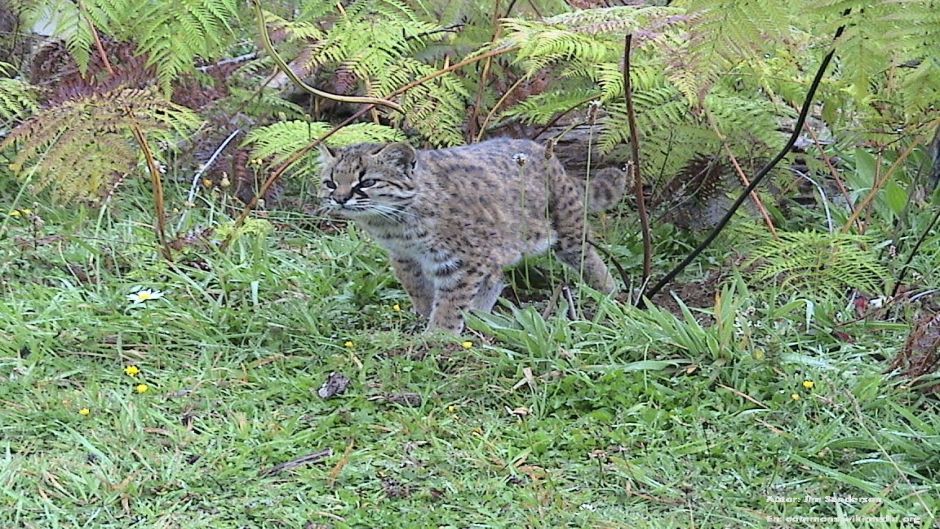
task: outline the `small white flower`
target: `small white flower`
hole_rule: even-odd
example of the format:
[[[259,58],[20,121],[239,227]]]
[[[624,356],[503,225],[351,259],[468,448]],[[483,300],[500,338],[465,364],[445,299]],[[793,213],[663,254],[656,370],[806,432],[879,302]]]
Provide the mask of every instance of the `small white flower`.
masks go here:
[[[149,300],[159,299],[163,297],[163,293],[157,290],[149,289],[141,289],[126,296],[129,301],[132,301],[134,305],[141,304]]]

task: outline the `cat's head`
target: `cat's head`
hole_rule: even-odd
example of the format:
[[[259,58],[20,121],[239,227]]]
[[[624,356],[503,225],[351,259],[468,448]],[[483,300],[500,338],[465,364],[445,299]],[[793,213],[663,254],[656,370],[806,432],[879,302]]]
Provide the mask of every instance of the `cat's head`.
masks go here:
[[[416,195],[414,177],[416,150],[406,143],[386,144],[361,144],[333,150],[320,143],[320,156],[322,181],[319,196],[325,209],[345,217],[354,218],[373,216],[396,219]]]

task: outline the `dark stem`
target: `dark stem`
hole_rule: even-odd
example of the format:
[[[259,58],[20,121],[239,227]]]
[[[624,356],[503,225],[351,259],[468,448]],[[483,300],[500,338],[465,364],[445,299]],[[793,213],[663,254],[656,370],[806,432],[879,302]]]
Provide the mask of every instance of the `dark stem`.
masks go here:
[[[762,181],[767,174],[789,153],[799,136],[802,130],[812,104],[814,96],[829,64],[834,56],[835,48],[832,48],[825,56],[818,69],[803,102],[799,116],[792,132],[786,144],[771,161],[762,168],[738,197],[718,224],[700,244],[678,265],[669,272],[646,293],[646,298],[651,298],[680,273],[714,241],[749,195]],[[842,35],[845,25],[838,27],[833,40],[837,40]],[[641,307],[645,304],[641,301],[637,306]]]
[[[931,221],[921,235],[905,261],[904,265],[902,267],[896,282],[892,290],[891,297],[896,296],[900,286],[904,279],[910,264],[918,253],[922,245],[927,238],[934,227],[940,219],[940,207],[938,207],[937,212]]]
[[[634,191],[638,214],[640,220],[643,243],[643,274],[637,297],[637,307],[643,304],[644,291],[651,274],[652,244],[648,212],[646,208],[643,190],[643,180],[641,174],[639,147],[635,110],[632,95],[632,88],[630,76],[630,59],[632,39],[632,34],[627,34],[625,38],[624,51],[624,66],[623,70],[624,86],[624,97],[626,103],[630,137],[630,143],[633,166]]]
[[[592,96],[579,101],[572,106],[557,115],[553,118],[535,134],[529,139],[535,140],[556,124],[565,116],[585,104],[598,98],[598,95],[592,95]]]

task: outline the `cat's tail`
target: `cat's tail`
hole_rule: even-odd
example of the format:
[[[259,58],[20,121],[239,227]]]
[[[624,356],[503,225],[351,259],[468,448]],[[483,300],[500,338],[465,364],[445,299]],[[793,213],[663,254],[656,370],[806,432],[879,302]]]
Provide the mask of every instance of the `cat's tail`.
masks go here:
[[[591,212],[599,212],[613,208],[623,197],[631,179],[631,173],[615,167],[607,167],[599,170],[591,174],[588,180],[589,184],[586,195],[587,201],[587,209]]]

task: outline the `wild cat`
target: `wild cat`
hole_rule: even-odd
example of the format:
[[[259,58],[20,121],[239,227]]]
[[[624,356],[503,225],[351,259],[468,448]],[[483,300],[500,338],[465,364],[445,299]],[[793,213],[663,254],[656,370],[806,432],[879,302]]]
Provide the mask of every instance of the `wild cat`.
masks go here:
[[[406,143],[362,144],[334,150],[321,145],[322,186],[320,196],[327,211],[353,220],[389,252],[394,272],[412,300],[416,312],[429,318],[428,330],[439,329],[459,333],[464,326],[463,314],[469,309],[490,312],[503,288],[503,269],[520,261],[525,256],[540,254],[553,248],[560,261],[583,273],[588,285],[607,294],[615,290],[614,280],[595,249],[581,243],[590,236],[585,225],[583,184],[567,175],[559,160],[534,141],[502,138],[461,147],[433,150],[416,150]],[[611,207],[622,197],[626,180],[624,173],[616,169],[600,171],[588,191],[588,209],[598,211]]]

